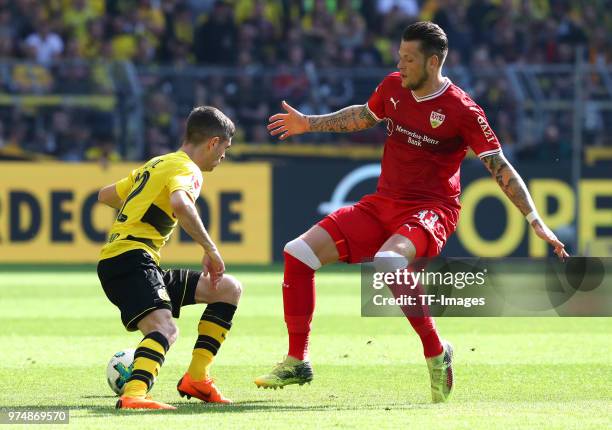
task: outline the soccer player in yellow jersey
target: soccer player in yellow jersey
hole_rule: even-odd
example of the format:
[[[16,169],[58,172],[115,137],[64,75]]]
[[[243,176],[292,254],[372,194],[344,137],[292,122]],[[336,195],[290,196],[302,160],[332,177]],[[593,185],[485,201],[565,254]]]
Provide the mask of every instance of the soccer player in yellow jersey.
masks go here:
[[[242,292],[242,286],[233,276],[224,275],[225,267],[222,257],[206,230],[194,206],[202,185],[202,171],[212,171],[224,158],[235,130],[233,122],[215,107],[197,107],[188,116],[185,135],[181,148],[176,152],[156,157],[134,170],[125,178],[100,190],[99,200],[119,211],[102,251],[98,265],[98,275],[105,293],[111,302],[120,309],[122,322],[128,331],[140,330],[144,336],[136,350],[132,373],[116,406],[123,409],[175,409],[174,406],[152,400],[147,394],[164,361],[165,355],[178,336],[178,329],[172,317],[178,317],[182,306],[198,303],[208,303],[198,326],[198,335],[189,368],[177,385],[180,396],[197,397],[205,402],[230,403],[219,391],[209,375],[209,370],[214,357],[225,339]],[[160,251],[178,223],[203,249],[202,272],[184,269],[164,270],[159,268]]]

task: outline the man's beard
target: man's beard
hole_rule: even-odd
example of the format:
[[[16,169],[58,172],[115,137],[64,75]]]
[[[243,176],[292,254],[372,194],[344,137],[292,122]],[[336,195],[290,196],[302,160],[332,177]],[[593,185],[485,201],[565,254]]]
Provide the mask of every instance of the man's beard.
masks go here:
[[[413,91],[421,89],[429,78],[429,75],[426,69],[424,67],[421,77],[417,82],[413,83],[408,83],[408,88]]]

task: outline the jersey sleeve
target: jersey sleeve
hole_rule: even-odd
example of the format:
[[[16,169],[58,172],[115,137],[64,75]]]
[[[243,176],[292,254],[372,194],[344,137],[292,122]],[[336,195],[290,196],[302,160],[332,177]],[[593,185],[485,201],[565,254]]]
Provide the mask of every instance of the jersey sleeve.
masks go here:
[[[129,192],[133,186],[134,182],[133,178],[135,178],[132,171],[128,176],[116,182],[115,187],[117,195],[122,199],[120,200],[125,200]]]
[[[199,197],[203,180],[201,172],[186,168],[169,178],[167,187],[170,195],[175,191],[180,190],[186,191],[187,193],[194,202]]]
[[[384,88],[385,80],[383,80],[376,88],[370,97],[366,105],[366,106],[374,118],[379,122],[386,118],[385,109],[384,98],[383,93],[385,89]]]
[[[474,103],[465,107],[460,126],[460,132],[462,137],[473,151],[480,158],[501,152],[501,146],[499,141],[488,122],[485,114],[481,107]]]

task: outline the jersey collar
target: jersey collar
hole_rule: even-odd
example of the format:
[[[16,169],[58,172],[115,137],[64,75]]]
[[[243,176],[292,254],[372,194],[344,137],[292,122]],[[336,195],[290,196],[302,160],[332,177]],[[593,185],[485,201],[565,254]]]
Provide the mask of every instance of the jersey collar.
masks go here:
[[[426,101],[431,100],[443,94],[448,88],[452,83],[450,79],[446,77],[445,76],[443,85],[436,91],[435,92],[425,96],[420,97],[415,95],[415,93],[411,90],[412,95],[416,102],[422,102]]]
[[[182,156],[182,157],[187,159],[191,161],[191,158],[181,149],[180,149],[176,151],[176,154]]]

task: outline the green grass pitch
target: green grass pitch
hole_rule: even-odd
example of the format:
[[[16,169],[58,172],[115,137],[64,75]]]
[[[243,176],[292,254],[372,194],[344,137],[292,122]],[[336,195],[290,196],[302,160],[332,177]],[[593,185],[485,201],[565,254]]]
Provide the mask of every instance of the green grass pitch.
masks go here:
[[[609,428],[612,421],[612,341],[612,318],[450,318],[437,320],[441,333],[455,345],[456,390],[449,404],[431,405],[426,367],[418,339],[404,319],[386,318],[360,318],[359,273],[352,270],[326,270],[317,277],[317,309],[314,320],[311,352],[316,376],[311,386],[290,386],[277,391],[257,389],[252,378],[267,370],[286,353],[286,334],[282,316],[281,269],[259,270],[242,269],[236,272],[246,289],[230,335],[219,353],[213,371],[219,386],[235,403],[230,406],[212,406],[179,398],[175,386],[189,362],[203,305],[184,308],[179,322],[180,338],[170,351],[152,393],[155,398],[178,406],[177,411],[115,411],[115,399],[105,380],[105,367],[113,352],[136,345],[141,336],[123,331],[117,310],[104,298],[93,267],[62,270],[0,267],[0,407],[11,409],[69,407],[71,428],[179,428],[183,429],[248,428],[424,428],[428,429]]]

